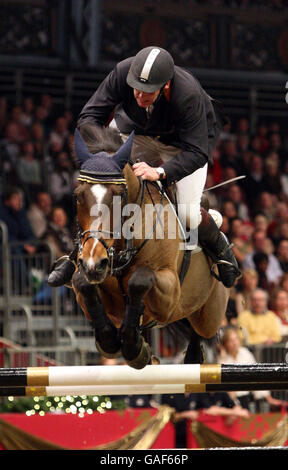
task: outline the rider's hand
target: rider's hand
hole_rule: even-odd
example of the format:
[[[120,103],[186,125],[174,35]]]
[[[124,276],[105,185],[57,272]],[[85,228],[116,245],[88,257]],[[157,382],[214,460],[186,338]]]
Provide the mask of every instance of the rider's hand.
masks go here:
[[[134,163],[133,168],[135,176],[140,177],[144,180],[155,181],[159,180],[159,175],[155,168],[148,165],[148,164],[144,162]]]

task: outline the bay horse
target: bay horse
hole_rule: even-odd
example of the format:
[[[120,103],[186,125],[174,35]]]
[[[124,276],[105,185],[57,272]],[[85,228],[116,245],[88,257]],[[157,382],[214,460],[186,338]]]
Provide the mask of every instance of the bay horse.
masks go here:
[[[109,145],[109,131],[105,130],[106,138],[98,128],[101,152],[93,152],[93,139],[83,138],[76,128],[74,143],[76,157],[81,167],[78,186],[75,191],[77,202],[77,215],[79,228],[77,268],[72,279],[72,285],[79,305],[94,328],[96,345],[100,353],[106,357],[115,357],[120,354],[131,367],[141,369],[151,362],[151,350],[141,334],[142,329],[156,324],[166,326],[185,318],[190,330],[190,340],[184,362],[202,362],[200,351],[200,339],[214,337],[222,323],[228,302],[229,290],[211,274],[211,262],[201,249],[193,253],[184,279],[180,282],[179,275],[185,251],[180,248],[181,234],[177,229],[174,237],[168,236],[167,217],[162,224],[163,237],[156,237],[156,227],[160,226],[157,220],[157,211],[153,214],[152,236],[134,236],[137,231],[137,223],[145,222],[146,207],[159,205],[167,210],[171,206],[158,184],[141,180],[135,176],[130,163],[130,157],[133,141],[133,134],[112,156],[107,152]],[[95,206],[109,209],[105,218],[110,222],[116,217],[119,224],[119,231],[103,229],[103,219],[99,226],[99,213],[94,212]],[[127,221],[127,217],[123,216],[123,209],[132,205],[140,210],[130,227],[131,237],[123,236],[123,227]],[[112,206],[115,196],[120,204],[117,210]]]

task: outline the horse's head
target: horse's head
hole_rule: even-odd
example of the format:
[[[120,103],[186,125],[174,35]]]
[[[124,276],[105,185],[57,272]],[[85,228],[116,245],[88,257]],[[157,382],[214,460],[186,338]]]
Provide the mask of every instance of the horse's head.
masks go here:
[[[77,214],[80,234],[79,266],[89,282],[94,283],[102,283],[112,268],[116,244],[121,247],[121,229],[122,219],[121,214],[122,208],[130,197],[131,188],[136,191],[140,183],[127,163],[130,159],[133,140],[133,135],[112,155],[104,151],[94,154],[90,153],[78,130],[75,131],[75,151],[77,159],[81,166],[79,178],[80,183],[75,192],[77,203]]]

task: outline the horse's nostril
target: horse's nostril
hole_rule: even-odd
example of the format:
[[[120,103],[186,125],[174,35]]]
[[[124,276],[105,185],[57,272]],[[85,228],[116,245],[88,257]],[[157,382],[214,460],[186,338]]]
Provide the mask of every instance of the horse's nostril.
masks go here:
[[[95,270],[101,271],[105,269],[106,269],[106,268],[108,264],[108,258],[104,258],[100,260],[97,264],[95,268],[97,269]]]

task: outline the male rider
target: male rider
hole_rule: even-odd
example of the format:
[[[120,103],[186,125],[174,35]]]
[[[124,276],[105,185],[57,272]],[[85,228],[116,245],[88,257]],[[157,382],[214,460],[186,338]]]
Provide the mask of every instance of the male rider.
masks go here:
[[[236,260],[225,236],[219,229],[210,214],[200,206],[201,198],[206,179],[208,162],[212,163],[212,152],[225,120],[219,104],[208,95],[191,73],[175,65],[170,53],[163,48],[150,46],[140,50],[136,56],[126,59],[119,63],[104,80],[82,110],[78,122],[80,132],[87,126],[111,126],[117,128],[124,141],[133,130],[135,132],[131,157],[134,162],[133,169],[136,176],[151,181],[161,180],[168,185],[175,185],[177,200],[179,204],[179,217],[192,230],[198,228],[198,239],[201,246],[212,254],[218,265],[220,279],[226,287],[231,287],[240,274]],[[69,281],[75,266],[69,258],[64,262],[56,266],[48,278],[48,283],[53,286],[59,286]]]

